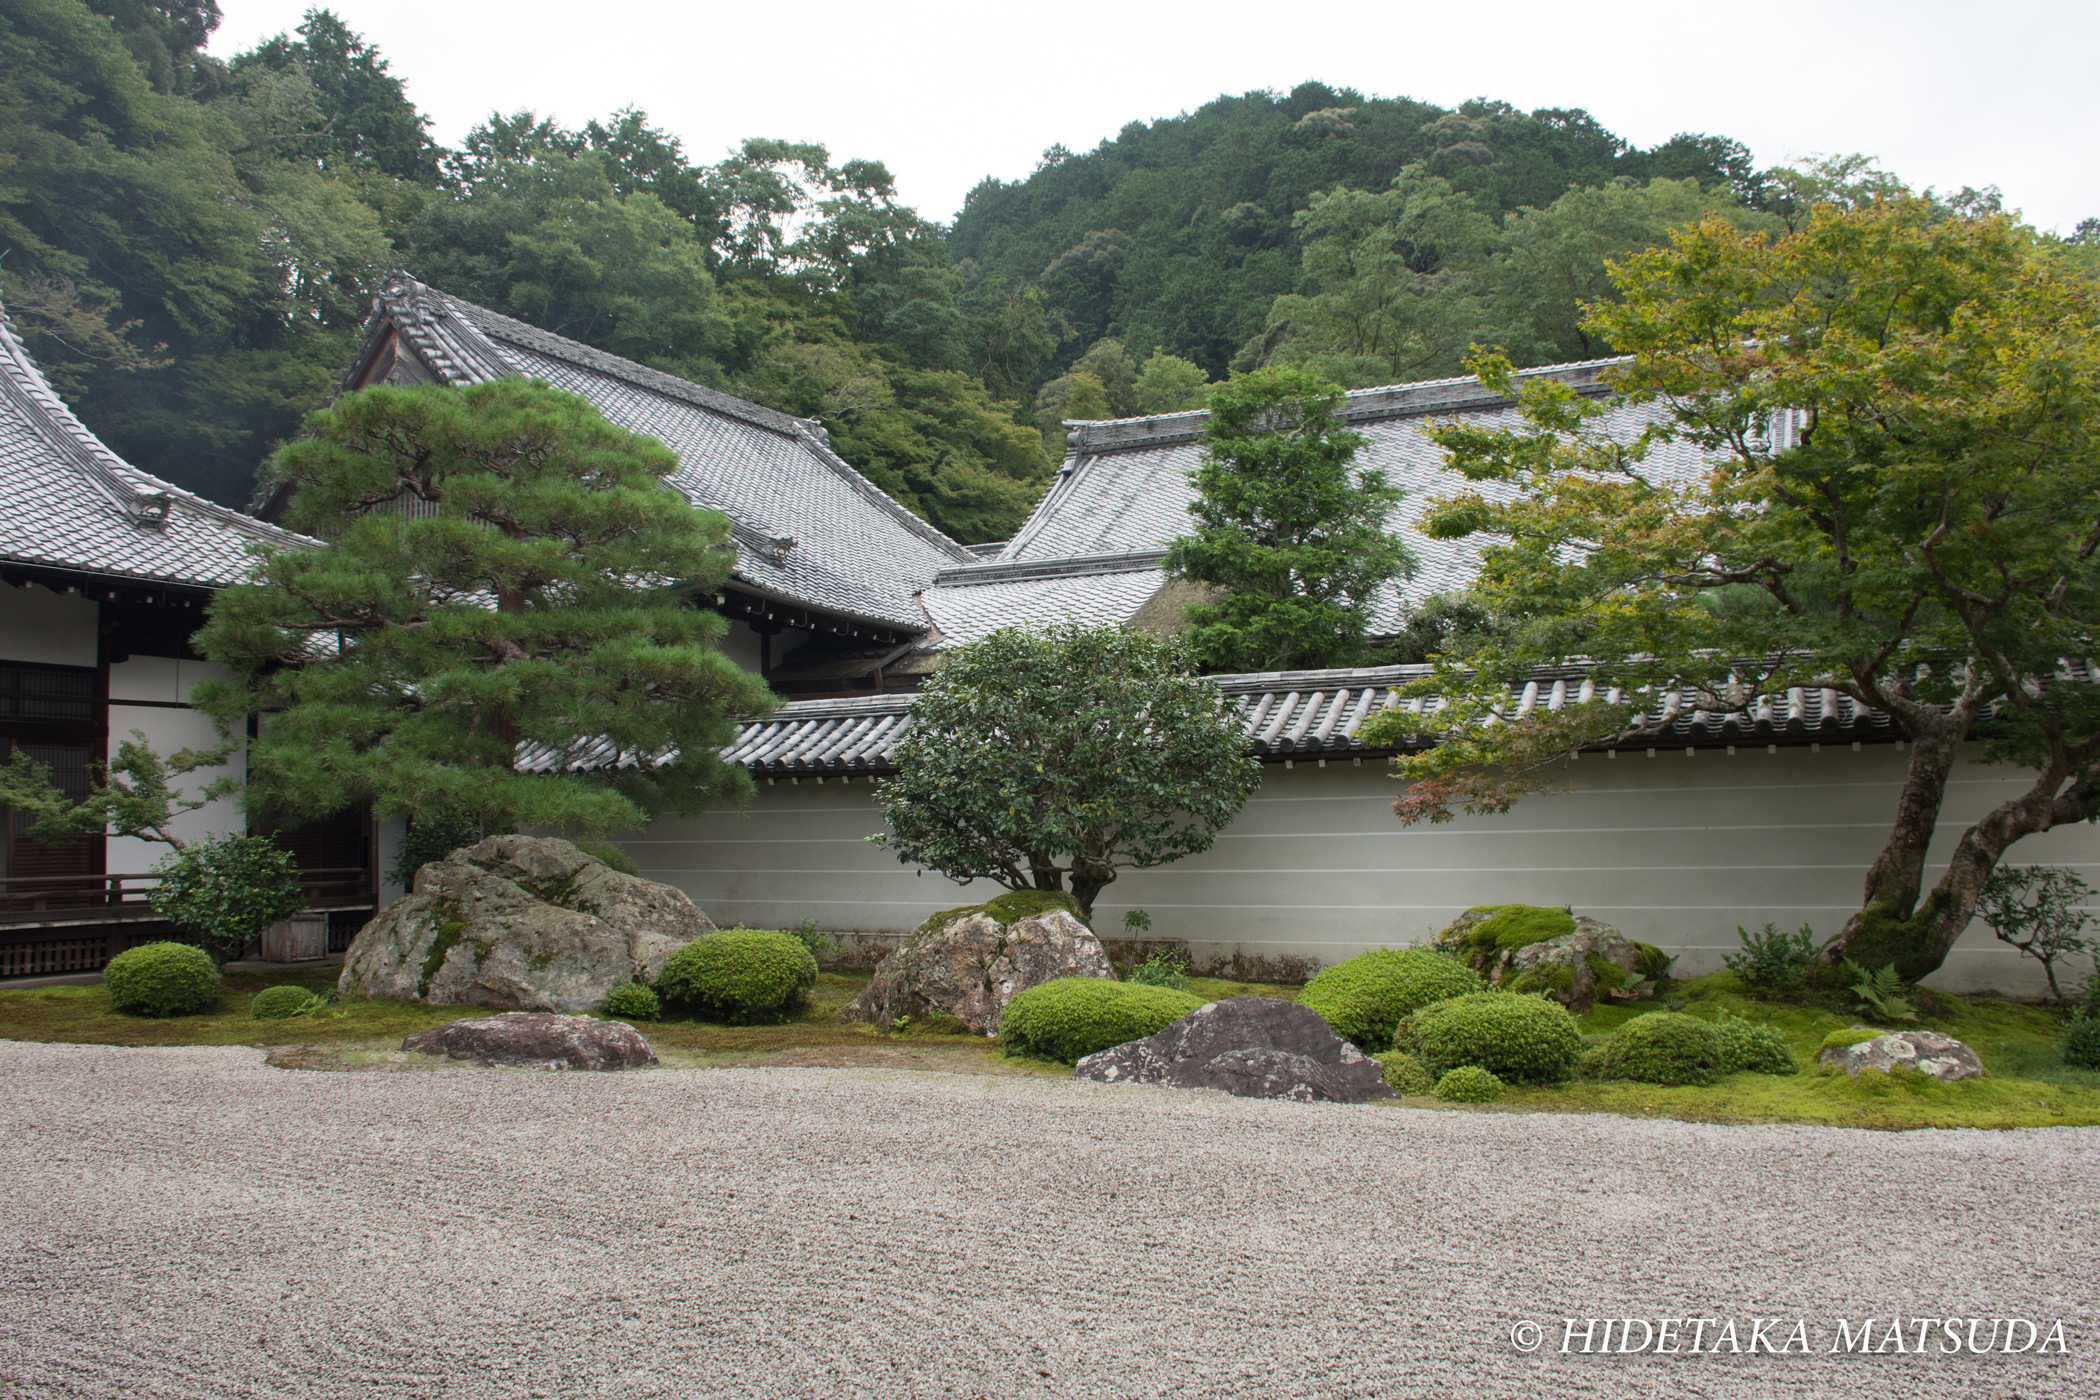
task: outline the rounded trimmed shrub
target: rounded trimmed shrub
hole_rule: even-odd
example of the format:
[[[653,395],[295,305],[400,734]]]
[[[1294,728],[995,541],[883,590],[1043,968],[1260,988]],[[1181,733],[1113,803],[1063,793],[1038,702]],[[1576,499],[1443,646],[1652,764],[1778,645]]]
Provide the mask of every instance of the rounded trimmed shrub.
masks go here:
[[[663,1002],[738,1024],[779,1020],[805,1004],[818,976],[817,964],[805,944],[792,933],[737,928],[719,931],[688,943],[671,954],[657,980],[656,993]]]
[[[1406,1052],[1392,1051],[1373,1056],[1383,1069],[1384,1082],[1395,1094],[1405,1096],[1422,1096],[1431,1094],[1435,1087],[1435,1079],[1415,1056]]]
[[[1321,1015],[1338,1036],[1370,1055],[1392,1049],[1397,1027],[1421,1006],[1480,990],[1482,984],[1478,975],[1459,961],[1429,949],[1411,948],[1370,952],[1326,968],[1309,981],[1297,999]]]
[[[1596,1077],[1670,1086],[1711,1084],[1726,1072],[1726,1057],[1722,1040],[1710,1023],[1681,1013],[1658,1012],[1641,1015],[1625,1023],[1602,1048],[1592,1065]]]
[[[645,984],[630,981],[617,984],[609,989],[605,1009],[607,1016],[631,1020],[657,1020],[662,1012],[661,1000],[655,991]]]
[[[1090,1054],[1154,1034],[1205,1004],[1200,998],[1184,991],[1093,977],[1066,977],[1042,983],[1015,994],[1001,1013],[999,1033],[1000,1044],[1008,1051],[1041,1055],[1072,1064]]]
[[[309,990],[298,985],[285,984],[267,988],[255,995],[251,1002],[250,1011],[251,1019],[287,1019],[302,1012],[319,999]]]
[[[207,953],[192,945],[170,942],[155,942],[130,949],[114,957],[104,969],[104,984],[114,1009],[132,1014],[161,1017],[195,1014],[212,1008],[218,1000],[222,984],[220,974]]]
[[[2069,1066],[2088,1069],[2100,1069],[2100,1017],[2080,1016],[2071,1020],[2065,1027],[2061,1037],[2060,1054],[2062,1061]]]
[[[1726,1073],[1748,1072],[1771,1075],[1793,1075],[1799,1071],[1791,1050],[1782,1036],[1768,1025],[1752,1023],[1745,1018],[1724,1014],[1713,1023],[1713,1030],[1721,1042]]]
[[[1478,1066],[1466,1065],[1450,1070],[1435,1084],[1434,1093],[1438,1099],[1449,1102],[1470,1103],[1484,1103],[1498,1101],[1504,1091],[1503,1081],[1490,1071]]]
[[[1464,1065],[1478,1065],[1513,1083],[1553,1083],[1568,1079],[1583,1049],[1583,1037],[1572,1015],[1560,1003],[1546,997],[1497,992],[1479,992],[1431,1004],[1416,1011],[1410,1021],[1416,1052],[1431,1072],[1440,1075]]]

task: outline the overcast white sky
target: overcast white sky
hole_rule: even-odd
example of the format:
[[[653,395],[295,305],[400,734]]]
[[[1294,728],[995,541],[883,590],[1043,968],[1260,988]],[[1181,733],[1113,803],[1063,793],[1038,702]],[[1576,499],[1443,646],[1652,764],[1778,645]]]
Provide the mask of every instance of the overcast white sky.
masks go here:
[[[1084,151],[1132,120],[1173,116],[1224,92],[1289,88],[1306,79],[1447,105],[1485,94],[1524,108],[1584,107],[1619,135],[1648,146],[1682,130],[1724,134],[1747,143],[1761,166],[1816,153],[1867,152],[1916,186],[1995,185],[2038,226],[2064,231],[2100,210],[2100,148],[2091,114],[2100,7],[2091,0],[1859,0],[1638,3],[1375,0],[1165,3],[1136,0],[1054,0],[1040,4],[813,0],[773,6],[701,0],[334,0],[332,8],[380,49],[447,145],[493,110],[536,109],[572,126],[632,103],[685,142],[689,157],[711,162],[748,135],[824,142],[835,156],[884,160],[908,203],[945,222],[982,177],[1022,178],[1053,142]],[[211,48],[226,56],[298,23],[310,0],[221,0],[225,18]]]

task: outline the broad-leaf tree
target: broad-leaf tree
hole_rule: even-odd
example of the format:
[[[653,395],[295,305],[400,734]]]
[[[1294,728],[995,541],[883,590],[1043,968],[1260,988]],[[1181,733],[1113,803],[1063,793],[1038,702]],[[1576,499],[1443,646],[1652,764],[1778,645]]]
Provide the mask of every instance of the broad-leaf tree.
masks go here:
[[[278,451],[270,472],[295,487],[289,524],[330,540],[331,549],[280,551],[261,559],[253,582],[220,591],[195,645],[238,675],[238,683],[200,688],[197,701],[224,722],[262,715],[248,758],[249,791],[264,811],[312,819],[368,801],[379,816],[471,813],[495,830],[531,825],[605,830],[639,827],[657,810],[688,811],[747,790],[748,779],[716,754],[734,734],[734,717],[770,709],[772,696],[716,648],[727,624],[690,603],[727,574],[726,519],[694,508],[665,482],[678,460],[665,446],[610,426],[586,402],[534,381],[505,380],[458,389],[382,386],[352,394],[306,419],[307,436]],[[554,772],[518,772],[519,746],[548,756]]]
[[[1184,648],[1114,626],[1091,628],[1068,623],[1046,629],[1007,628],[952,651],[912,704],[910,726],[892,753],[899,773],[878,788],[890,832],[872,839],[908,862],[961,881],[986,878],[1012,889],[1069,889],[1084,916],[1120,870],[1161,865],[1207,849],[1260,783],[1259,761],[1247,755],[1238,708],[1214,683],[1194,675]]]
[[[1198,497],[1189,507],[1195,529],[1172,543],[1165,563],[1169,574],[1220,589],[1218,600],[1189,608],[1187,637],[1196,655],[1213,669],[1244,671],[1351,665],[1363,651],[1376,591],[1412,568],[1412,559],[1386,522],[1403,494],[1376,469],[1359,469],[1353,459],[1366,440],[1336,419],[1345,397],[1339,387],[1297,369],[1275,367],[1212,388],[1201,460],[1190,476]]]
[[[1404,819],[1504,810],[1568,749],[1607,737],[1635,710],[1755,715],[1759,704],[1794,687],[1827,687],[1891,717],[1908,763],[1888,838],[1866,877],[1861,906],[1823,955],[1917,979],[1935,970],[1967,926],[1998,860],[2019,839],[2100,811],[2100,690],[2083,678],[2100,612],[2100,437],[2100,288],[2037,234],[1997,212],[1965,217],[1929,200],[1897,194],[1813,211],[1788,235],[1767,238],[1710,218],[1617,270],[1623,304],[1596,307],[1591,329],[1631,353],[1608,400],[1585,400],[1553,381],[1523,388],[1524,429],[1447,425],[1436,433],[1458,471],[1482,486],[1433,508],[1432,532],[1489,541],[1475,593],[1496,614],[1529,624],[1443,666],[1428,684],[1456,702],[1427,716],[1391,711],[1369,730],[1370,741],[1444,742],[1397,765],[1413,783],[1397,808]],[[1944,878],[1925,889],[1926,860],[1952,773],[1971,739],[1987,758],[2028,769],[2028,787],[1980,816],[1951,844]],[[1581,662],[1601,699],[1547,718],[1517,717],[1512,694],[1536,666]],[[1514,392],[1506,363],[1487,362],[1483,379]]]

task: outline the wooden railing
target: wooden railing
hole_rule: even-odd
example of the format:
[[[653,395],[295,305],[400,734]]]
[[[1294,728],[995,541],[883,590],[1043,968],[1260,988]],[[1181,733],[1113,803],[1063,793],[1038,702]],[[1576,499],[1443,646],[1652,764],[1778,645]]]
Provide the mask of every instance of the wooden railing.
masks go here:
[[[0,877],[0,929],[77,926],[159,920],[161,916],[148,901],[160,877],[150,874]],[[376,897],[368,872],[359,866],[302,870],[298,874],[311,910],[370,908]]]

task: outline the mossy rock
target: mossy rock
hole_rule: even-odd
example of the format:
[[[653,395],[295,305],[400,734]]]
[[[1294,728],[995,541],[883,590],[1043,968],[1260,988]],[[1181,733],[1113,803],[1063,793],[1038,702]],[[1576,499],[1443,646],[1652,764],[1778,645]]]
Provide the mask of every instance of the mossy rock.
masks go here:
[[[1091,921],[1080,913],[1077,903],[1068,892],[1030,889],[1009,892],[984,903],[939,911],[921,923],[905,941],[907,945],[916,940],[936,936],[958,919],[980,914],[988,916],[1005,927],[1053,909],[1061,909],[1077,918],[1091,930]]]
[[[1635,1001],[1656,998],[1665,988],[1673,959],[1652,945],[1634,942],[1611,925],[1561,906],[1501,905],[1472,908],[1436,937],[1434,946],[1462,957],[1493,985],[1522,994],[1548,994],[1578,1014],[1587,1013],[1601,999]]]
[[[1869,1042],[1889,1033],[1883,1030],[1856,1025],[1851,1027],[1829,1032],[1818,1047],[1819,1052],[1832,1049],[1845,1048]]]
[[[1522,947],[1573,932],[1578,925],[1570,907],[1507,904],[1471,907],[1434,939],[1437,947],[1461,953],[1478,972],[1501,960],[1498,956]]]

